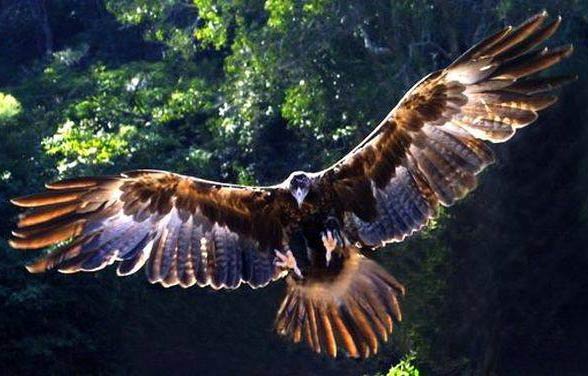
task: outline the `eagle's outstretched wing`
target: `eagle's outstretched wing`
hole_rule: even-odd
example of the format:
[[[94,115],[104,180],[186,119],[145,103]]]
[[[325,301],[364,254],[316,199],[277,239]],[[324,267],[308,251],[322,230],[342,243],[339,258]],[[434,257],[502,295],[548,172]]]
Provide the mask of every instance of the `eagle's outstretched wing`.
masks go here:
[[[423,226],[435,213],[439,203],[448,206],[464,196],[476,186],[476,175],[493,161],[493,154],[484,141],[495,143],[508,141],[518,129],[536,121],[538,112],[554,103],[557,97],[546,94],[570,79],[565,77],[541,78],[532,76],[557,63],[572,53],[572,46],[539,49],[535,48],[553,34],[562,20],[558,18],[544,26],[548,14],[544,12],[531,18],[516,28],[508,27],[480,42],[444,69],[431,73],[414,86],[371,134],[348,155],[331,167],[321,172],[324,178],[330,179],[345,210],[346,229],[355,236],[354,240],[365,246],[376,247],[392,241],[400,241]]]
[[[280,248],[282,229],[274,209],[272,188],[251,188],[221,184],[161,171],[137,170],[114,176],[74,179],[48,184],[46,192],[11,200],[14,204],[29,209],[20,218],[9,244],[15,249],[36,249],[55,246],[49,253],[27,268],[34,273],[55,268],[63,272],[90,271],[99,270],[112,263],[119,262],[117,273],[124,276],[133,273],[146,264],[149,281],[167,286],[178,285],[186,288],[195,284],[217,288],[237,288],[243,281],[253,287],[262,287],[282,274],[274,265],[274,248]]]

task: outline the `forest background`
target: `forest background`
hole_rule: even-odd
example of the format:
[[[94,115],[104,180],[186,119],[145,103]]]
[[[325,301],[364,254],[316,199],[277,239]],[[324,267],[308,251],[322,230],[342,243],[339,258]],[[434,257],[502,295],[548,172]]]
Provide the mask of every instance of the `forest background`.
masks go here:
[[[581,0],[224,0],[0,0],[0,293],[0,367],[9,373],[90,374],[222,374],[349,375],[382,373],[405,357],[424,374],[450,375],[489,374],[573,375],[587,373],[588,335],[588,125],[588,48],[588,2]],[[66,276],[56,273],[30,276],[22,266],[38,253],[12,251],[5,242],[17,214],[7,199],[40,190],[45,181],[82,174],[109,174],[135,168],[165,169],[210,179],[242,183],[276,183],[294,169],[316,170],[342,157],[378,123],[412,84],[431,71],[445,66],[473,43],[507,24],[517,23],[544,9],[565,20],[550,44],[575,43],[575,55],[551,73],[579,73],[580,79],[562,90],[560,101],[507,144],[494,146],[498,161],[482,175],[480,187],[466,200],[446,211],[423,233],[372,255],[409,288],[403,303],[405,319],[378,356],[367,361],[331,360],[286,342],[273,333],[271,324],[284,287],[282,282],[257,291],[246,288],[221,293],[203,289],[166,289],[148,284],[142,273],[120,280],[112,271]]]

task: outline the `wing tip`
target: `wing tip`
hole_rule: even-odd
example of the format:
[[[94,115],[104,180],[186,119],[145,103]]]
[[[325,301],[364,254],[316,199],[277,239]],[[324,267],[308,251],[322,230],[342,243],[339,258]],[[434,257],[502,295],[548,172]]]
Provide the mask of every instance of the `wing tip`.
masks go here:
[[[8,241],[7,240],[9,246],[14,249],[21,249],[23,248],[19,248],[19,245],[16,239],[14,238],[9,238]],[[17,236],[13,234],[12,236]]]
[[[34,240],[27,239],[21,236],[20,237],[18,233],[13,235],[13,237],[9,238],[7,242],[10,247],[17,250],[33,250],[45,248],[47,245],[35,242]]]
[[[25,208],[27,207],[31,207],[31,206],[26,204],[26,196],[22,196],[18,197],[9,199],[9,202],[13,205],[19,207]]]
[[[553,22],[557,24],[556,28],[558,27],[561,22],[562,22],[563,18],[561,15],[558,15]]]
[[[33,274],[37,274],[42,273],[48,270],[48,263],[46,258],[41,258],[41,259],[34,262],[30,264],[25,265],[25,269],[30,273]]]
[[[565,56],[566,58],[570,56],[574,53],[575,49],[575,47],[573,43],[569,43],[569,44],[563,46],[567,49],[565,52],[564,58]]]
[[[531,16],[521,23],[517,28],[518,29],[526,27],[531,25],[538,26],[546,20],[549,16],[549,12],[545,9],[544,9],[539,12]]]
[[[548,17],[549,16],[549,12],[544,8],[542,11],[535,15],[535,17],[540,18],[544,18],[544,19]]]

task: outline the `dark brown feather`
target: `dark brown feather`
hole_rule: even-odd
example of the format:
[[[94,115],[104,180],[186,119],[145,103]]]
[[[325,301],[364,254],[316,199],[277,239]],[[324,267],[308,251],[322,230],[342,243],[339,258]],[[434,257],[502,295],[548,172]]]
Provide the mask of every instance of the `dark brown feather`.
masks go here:
[[[30,207],[37,207],[69,203],[77,201],[86,191],[81,189],[76,189],[74,190],[69,190],[64,192],[58,191],[52,191],[11,199],[11,203],[17,206],[29,208]]]
[[[529,51],[546,40],[553,35],[558,28],[561,22],[561,17],[557,17],[551,22],[546,26],[541,29],[536,31],[515,47],[503,53],[496,56],[496,60],[501,61],[507,61],[518,57]]]
[[[516,28],[511,31],[508,35],[497,43],[490,47],[483,50],[482,54],[486,56],[498,56],[507,51],[516,50],[517,46],[524,42],[541,26],[548,16],[547,12],[544,11],[532,17]]]

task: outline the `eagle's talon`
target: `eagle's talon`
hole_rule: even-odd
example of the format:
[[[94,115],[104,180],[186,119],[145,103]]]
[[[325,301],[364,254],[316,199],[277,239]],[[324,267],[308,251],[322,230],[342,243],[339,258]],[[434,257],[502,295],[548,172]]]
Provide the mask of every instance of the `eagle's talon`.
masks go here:
[[[277,258],[275,261],[275,265],[283,269],[289,270],[293,270],[296,275],[300,278],[303,277],[300,269],[298,268],[296,260],[292,252],[289,249],[285,254],[277,250],[274,250]]]
[[[336,236],[333,236],[333,234],[330,230],[326,230],[328,231],[322,233],[321,238],[326,251],[325,256],[326,266],[328,267],[330,263],[330,261],[332,257],[332,253],[336,248],[338,244],[339,246],[339,242]]]

